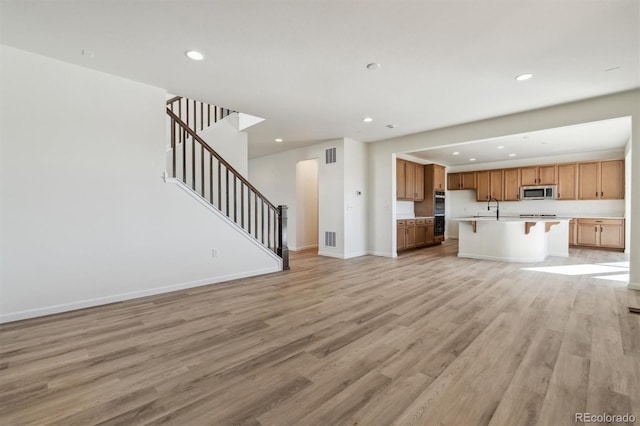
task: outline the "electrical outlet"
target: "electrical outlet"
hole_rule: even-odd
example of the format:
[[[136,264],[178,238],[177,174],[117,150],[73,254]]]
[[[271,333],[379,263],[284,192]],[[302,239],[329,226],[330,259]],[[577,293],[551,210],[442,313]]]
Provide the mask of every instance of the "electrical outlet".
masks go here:
[[[217,249],[212,249],[212,252],[211,253],[213,258],[216,258],[218,255],[218,253]]]

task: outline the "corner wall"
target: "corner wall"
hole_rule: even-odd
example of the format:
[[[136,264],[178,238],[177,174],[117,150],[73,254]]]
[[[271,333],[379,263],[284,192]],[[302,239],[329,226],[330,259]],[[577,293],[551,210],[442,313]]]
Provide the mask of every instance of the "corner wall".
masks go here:
[[[318,159],[318,198],[319,212],[318,225],[319,229],[318,246],[319,252],[324,255],[343,258],[345,253],[344,238],[344,139],[338,139],[249,160],[249,180],[275,205],[288,205],[288,233],[289,249],[298,251],[297,243],[298,239],[297,230],[298,226],[297,219],[298,201],[296,195],[296,166],[298,162],[311,159]],[[337,233],[336,247],[325,247],[324,231],[333,231]],[[325,164],[325,149],[336,148],[337,162],[330,164]]]
[[[176,185],[165,184],[161,178],[166,164],[165,90],[0,45],[1,74],[0,80],[0,321],[9,321],[133,298],[278,270],[279,261],[242,236],[227,222],[219,218]]]

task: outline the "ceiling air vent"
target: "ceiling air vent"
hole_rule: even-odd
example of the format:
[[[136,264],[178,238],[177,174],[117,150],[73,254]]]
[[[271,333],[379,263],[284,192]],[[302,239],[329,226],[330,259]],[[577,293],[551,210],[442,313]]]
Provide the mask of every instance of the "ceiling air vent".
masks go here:
[[[326,164],[336,163],[336,147],[328,149],[325,150]]]
[[[328,247],[336,247],[336,232],[334,231],[328,231],[326,232],[325,233],[325,246]]]

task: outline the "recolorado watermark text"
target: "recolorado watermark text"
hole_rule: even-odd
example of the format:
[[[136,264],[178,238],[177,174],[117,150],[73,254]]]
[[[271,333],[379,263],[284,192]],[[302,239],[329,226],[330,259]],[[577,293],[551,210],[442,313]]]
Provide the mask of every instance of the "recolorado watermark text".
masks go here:
[[[601,414],[585,413],[575,413],[574,422],[593,423],[635,423],[636,419],[635,415],[629,413],[621,414],[609,414],[605,413]]]

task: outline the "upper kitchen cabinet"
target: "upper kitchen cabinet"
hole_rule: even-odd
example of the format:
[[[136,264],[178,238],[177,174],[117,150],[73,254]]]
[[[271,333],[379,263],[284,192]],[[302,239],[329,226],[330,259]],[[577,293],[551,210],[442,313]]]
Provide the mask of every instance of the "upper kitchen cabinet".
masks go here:
[[[405,182],[406,162],[405,160],[397,159],[396,162],[396,199],[406,199],[406,186]]]
[[[447,190],[455,190],[476,189],[476,172],[461,172],[459,173],[449,173],[447,176]]]
[[[601,167],[600,174],[600,199],[624,199],[624,160],[612,160],[610,161],[603,161],[600,163]]]
[[[503,170],[504,178],[504,201],[518,201],[520,198],[520,168],[514,168],[512,169],[507,169]]]
[[[433,191],[445,191],[445,167],[437,164],[429,164],[424,166],[425,180],[425,191],[427,198],[433,197]]]
[[[578,164],[578,198],[582,200],[595,199],[624,199],[624,160],[610,160],[608,161],[581,163]]]
[[[578,168],[577,164],[574,163],[570,164],[561,164],[557,166],[557,199],[562,200],[575,200],[577,197],[577,174]]]
[[[396,198],[399,200],[416,201],[420,201],[424,199],[424,166],[419,164],[404,160],[398,159],[396,161]]]
[[[433,191],[445,191],[445,167],[433,163]]]
[[[503,201],[503,169],[496,170],[480,171],[476,172],[476,201],[487,201],[491,198],[494,198],[500,201]]]
[[[548,185],[556,184],[556,165],[548,165],[544,166],[521,167],[521,183],[523,186]]]
[[[434,194],[435,192],[444,191],[444,183],[445,167],[437,164],[430,164],[423,166],[424,176],[424,200],[416,200],[414,207],[414,212],[416,216],[430,217],[435,215],[435,201]]]

